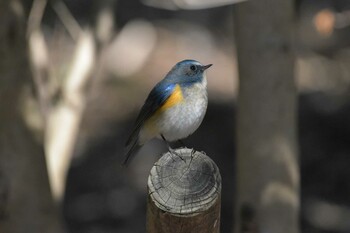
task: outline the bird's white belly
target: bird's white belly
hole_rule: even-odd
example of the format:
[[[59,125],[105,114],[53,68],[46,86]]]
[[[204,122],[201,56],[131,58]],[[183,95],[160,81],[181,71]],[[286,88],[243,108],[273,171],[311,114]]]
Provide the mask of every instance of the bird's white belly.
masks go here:
[[[184,100],[180,103],[163,112],[157,122],[157,127],[162,135],[164,136],[167,141],[173,141],[185,138],[194,132],[200,125],[205,115],[208,103],[206,89],[201,87],[193,91],[188,91],[188,93],[184,93]]]

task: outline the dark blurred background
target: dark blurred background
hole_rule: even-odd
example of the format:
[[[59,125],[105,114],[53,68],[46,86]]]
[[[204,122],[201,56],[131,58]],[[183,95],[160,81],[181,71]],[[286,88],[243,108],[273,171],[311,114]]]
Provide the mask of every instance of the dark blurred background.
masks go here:
[[[221,232],[233,232],[233,218],[235,151],[234,126],[238,79],[237,72],[233,20],[234,4],[205,9],[182,9],[173,5],[158,5],[157,1],[119,0],[87,0],[53,1],[36,0],[25,5],[31,13],[28,22],[32,69],[39,81],[45,78],[49,80],[43,84],[48,92],[41,94],[52,99],[50,112],[47,117],[47,126],[44,130],[36,113],[29,114],[28,121],[39,134],[44,131],[51,183],[55,197],[62,202],[62,209],[68,232],[75,233],[107,233],[111,232],[130,233],[145,232],[145,221],[148,174],[153,164],[167,148],[161,140],[154,140],[145,145],[128,168],[121,168],[120,164],[123,159],[124,145],[138,112],[150,90],[176,62],[188,58],[197,60],[204,64],[213,63],[213,67],[208,71],[209,107],[201,127],[185,141],[186,145],[205,152],[217,163],[223,179]],[[338,0],[299,0],[295,2],[296,48],[296,78],[299,94],[299,132],[301,179],[301,232],[314,233],[331,233],[350,232],[350,127],[350,1]],[[72,106],[81,109],[72,113],[68,110]]]

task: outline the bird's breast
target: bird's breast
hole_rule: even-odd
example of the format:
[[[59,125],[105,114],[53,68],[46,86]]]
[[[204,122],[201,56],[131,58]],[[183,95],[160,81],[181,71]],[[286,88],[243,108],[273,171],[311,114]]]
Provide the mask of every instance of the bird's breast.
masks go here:
[[[173,93],[171,97],[169,97],[169,105],[167,101],[168,108],[164,109],[157,120],[158,130],[164,135],[167,140],[171,141],[176,140],[187,137],[191,134],[198,128],[202,121],[204,117],[207,107],[208,100],[207,98],[206,83],[200,82],[190,86],[180,87],[179,90],[181,94],[181,98],[180,99],[180,94]],[[170,99],[174,97],[174,101]],[[179,101],[177,100],[182,99]]]

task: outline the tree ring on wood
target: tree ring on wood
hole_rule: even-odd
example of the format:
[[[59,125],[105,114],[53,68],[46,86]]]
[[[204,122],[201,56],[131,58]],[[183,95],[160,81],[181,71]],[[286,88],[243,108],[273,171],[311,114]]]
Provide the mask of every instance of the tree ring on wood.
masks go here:
[[[221,178],[218,167],[211,159],[202,152],[195,151],[187,148],[181,148],[173,151],[165,153],[155,164],[151,170],[148,180],[149,195],[157,207],[166,212],[176,215],[187,215],[191,216],[205,211],[211,207],[217,200],[220,196],[221,190]]]

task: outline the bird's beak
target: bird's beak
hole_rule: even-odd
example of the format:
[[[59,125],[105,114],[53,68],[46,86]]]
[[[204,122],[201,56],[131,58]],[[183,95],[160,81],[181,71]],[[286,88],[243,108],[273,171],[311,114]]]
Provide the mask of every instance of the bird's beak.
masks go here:
[[[207,69],[213,65],[211,64],[206,65],[202,66],[202,69],[203,71]]]

